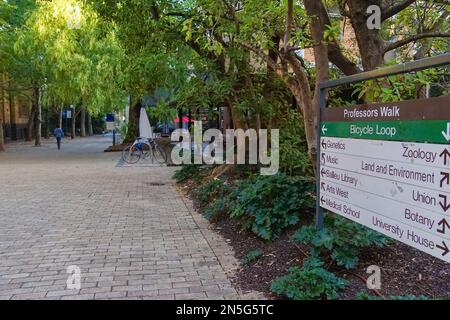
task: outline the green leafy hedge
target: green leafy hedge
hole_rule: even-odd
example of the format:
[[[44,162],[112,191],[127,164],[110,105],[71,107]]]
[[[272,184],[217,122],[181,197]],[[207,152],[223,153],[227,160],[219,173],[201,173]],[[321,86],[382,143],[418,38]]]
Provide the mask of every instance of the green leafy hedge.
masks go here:
[[[297,177],[290,177],[280,172],[279,174],[271,176],[258,176],[245,180],[237,182],[236,187],[231,193],[228,198],[231,209],[230,216],[235,219],[239,219],[244,229],[250,230],[263,239],[270,240],[278,237],[285,228],[299,223],[300,215],[305,211],[314,207],[313,190],[314,192],[314,184],[309,180]]]
[[[179,183],[183,182],[192,178],[195,178],[199,176],[201,171],[201,166],[199,165],[184,165],[180,169],[176,171],[172,178],[178,183]]]
[[[324,268],[324,263],[316,257],[312,257],[304,261],[302,268],[294,267],[290,268],[290,273],[282,277],[276,279],[272,282],[271,291],[279,295],[283,295],[291,299],[300,300],[309,300],[322,298],[326,298],[330,300],[339,298],[339,291],[344,289],[348,285],[348,281],[335,275]]]
[[[359,260],[359,253],[361,249],[373,246],[383,247],[386,243],[386,238],[381,234],[344,218],[334,215],[327,215],[325,219],[325,229],[319,230],[314,226],[306,226],[301,228],[293,237],[293,241],[301,243],[308,243],[312,244],[312,251],[314,255],[322,256],[329,254],[334,261],[340,266],[350,269],[356,267]]]

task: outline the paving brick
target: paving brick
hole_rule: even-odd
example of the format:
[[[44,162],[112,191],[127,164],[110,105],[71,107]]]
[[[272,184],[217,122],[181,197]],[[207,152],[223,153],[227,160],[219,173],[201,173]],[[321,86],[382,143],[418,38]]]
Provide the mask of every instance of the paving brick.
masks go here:
[[[208,222],[199,214],[194,214],[192,203],[181,196],[173,185],[171,177],[176,169],[171,167],[156,167],[145,163],[125,168],[118,166],[119,154],[102,152],[111,143],[108,137],[94,137],[65,141],[61,151],[56,150],[54,140],[44,140],[42,148],[34,148],[28,143],[8,143],[7,152],[0,154],[0,176],[4,187],[0,189],[0,299],[191,299],[240,297],[233,288],[227,274],[232,274],[239,262],[234,258],[232,250],[218,234],[211,230]],[[66,290],[66,284],[71,274],[67,273],[67,267],[74,265],[81,269],[81,290]],[[155,186],[151,182],[162,182],[165,186]]]

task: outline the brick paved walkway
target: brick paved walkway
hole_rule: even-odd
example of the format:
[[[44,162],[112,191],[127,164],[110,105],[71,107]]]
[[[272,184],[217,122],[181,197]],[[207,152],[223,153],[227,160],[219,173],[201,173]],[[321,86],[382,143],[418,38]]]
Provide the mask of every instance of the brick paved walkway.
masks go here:
[[[219,236],[210,231],[200,215],[194,214],[177,192],[171,178],[174,168],[116,168],[119,153],[107,154],[102,152],[108,145],[110,138],[98,137],[64,142],[62,151],[58,152],[53,144],[46,142],[42,148],[36,148],[23,144],[8,145],[8,152],[0,155],[0,299],[233,299],[241,297],[232,286],[227,276],[237,264],[230,249]],[[81,290],[67,289],[68,266],[78,266],[81,271]]]

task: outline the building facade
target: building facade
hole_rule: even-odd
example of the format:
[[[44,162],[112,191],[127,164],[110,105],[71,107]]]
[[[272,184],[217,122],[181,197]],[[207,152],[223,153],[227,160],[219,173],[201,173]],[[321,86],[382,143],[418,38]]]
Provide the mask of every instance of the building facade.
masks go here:
[[[1,88],[0,97],[0,112],[2,112],[3,125],[1,129],[4,133],[5,140],[12,140],[25,139],[27,135],[27,125],[31,108],[31,104],[30,100],[26,97],[22,96],[16,97],[9,97]]]

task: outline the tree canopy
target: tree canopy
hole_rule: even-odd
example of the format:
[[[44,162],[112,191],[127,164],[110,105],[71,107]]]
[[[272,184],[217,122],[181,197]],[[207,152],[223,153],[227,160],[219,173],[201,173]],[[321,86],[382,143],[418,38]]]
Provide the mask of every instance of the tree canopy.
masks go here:
[[[152,96],[157,88],[164,88],[171,94],[159,102],[159,107],[171,109],[225,108],[230,114],[234,127],[248,127],[297,126],[305,133],[299,139],[309,153],[312,161],[315,157],[317,84],[328,79],[447,52],[449,48],[449,5],[445,1],[403,0],[297,0],[122,0],[118,1],[74,0],[32,1],[1,1],[0,24],[0,71],[8,80],[3,86],[12,93],[39,88],[42,95],[43,108],[63,103],[81,106],[93,113],[103,113],[123,106],[131,95],[133,104],[140,106],[144,96]],[[421,73],[419,85],[412,88],[399,85],[400,79],[392,79],[390,87],[384,82],[357,87],[351,100],[366,99],[386,100],[419,97],[427,83],[443,81],[440,73]],[[367,8],[376,4],[380,9],[381,29],[369,29]],[[313,56],[314,63],[304,58],[305,52]],[[293,110],[296,114],[296,124],[289,115]],[[351,103],[330,95],[340,103]],[[161,111],[156,114],[170,114]]]

